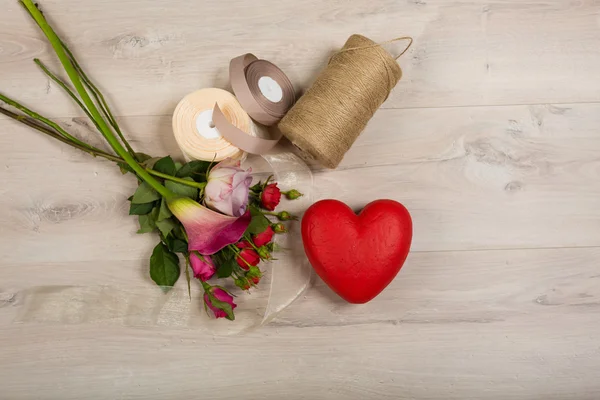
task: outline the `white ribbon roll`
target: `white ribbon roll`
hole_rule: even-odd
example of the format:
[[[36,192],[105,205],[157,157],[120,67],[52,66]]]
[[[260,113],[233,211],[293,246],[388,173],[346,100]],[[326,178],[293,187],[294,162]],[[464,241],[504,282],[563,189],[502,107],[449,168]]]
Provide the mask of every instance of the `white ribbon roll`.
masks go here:
[[[215,88],[206,88],[191,93],[183,98],[177,106],[174,112],[172,124],[175,138],[184,155],[191,159],[219,162],[227,158],[242,159],[244,155],[244,151],[225,140],[213,122],[213,110],[216,103],[225,117],[235,127],[251,136],[255,136],[256,129],[250,117],[244,110],[234,95],[224,90]]]

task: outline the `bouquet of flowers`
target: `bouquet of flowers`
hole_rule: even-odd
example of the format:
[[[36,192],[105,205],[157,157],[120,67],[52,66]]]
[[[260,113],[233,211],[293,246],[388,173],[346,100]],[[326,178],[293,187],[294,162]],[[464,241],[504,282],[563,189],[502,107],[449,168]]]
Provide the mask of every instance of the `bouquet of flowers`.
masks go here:
[[[0,106],[0,112],[57,140],[97,157],[101,157],[116,163],[124,174],[130,173],[136,176],[139,185],[130,199],[129,214],[138,216],[140,228],[138,233],[158,232],[160,239],[150,258],[150,277],[167,292],[176,282],[181,274],[179,254],[183,257],[190,296],[191,274],[200,281],[204,290],[204,307],[216,317],[233,320],[236,306],[231,293],[222,286],[209,284],[211,278],[231,278],[239,289],[248,290],[260,282],[262,274],[258,264],[263,260],[269,260],[276,249],[273,236],[288,231],[282,222],[297,219],[286,211],[274,212],[282,195],[292,200],[303,195],[295,189],[283,193],[271,178],[252,186],[251,170],[242,168],[239,160],[226,159],[218,163],[196,160],[185,163],[176,162],[170,157],[156,158],[134,151],[124,136],[103,95],[82,69],[73,54],[48,23],[33,0],[20,0],[22,4],[41,29],[54,49],[70,80],[72,87],[52,72],[38,59],[33,60],[43,71],[71,97],[90,119],[115,153],[108,152],[93,146],[69,134],[64,128],[12,99],[0,94],[0,100],[17,110],[17,113]]]

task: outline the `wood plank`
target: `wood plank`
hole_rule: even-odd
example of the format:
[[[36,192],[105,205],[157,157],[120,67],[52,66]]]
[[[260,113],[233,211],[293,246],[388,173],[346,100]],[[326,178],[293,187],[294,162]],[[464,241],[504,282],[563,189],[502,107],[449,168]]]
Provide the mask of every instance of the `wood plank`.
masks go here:
[[[414,48],[400,61],[405,77],[384,106],[390,108],[582,102],[600,102],[600,28],[598,21],[600,10],[596,1],[534,1],[508,0],[492,3],[485,1],[426,1],[324,2],[264,1],[259,8],[242,0],[228,1],[226,13],[219,2],[143,1],[124,1],[104,0],[83,3],[73,0],[47,0],[41,4],[76,52],[90,74],[110,96],[118,115],[168,115],[185,94],[202,87],[228,87],[227,66],[232,57],[250,51],[279,65],[299,88],[308,87],[333,50],[340,47],[351,33],[360,32],[380,41],[411,34],[416,40]],[[45,43],[31,21],[14,0],[1,0],[0,31],[0,90],[51,116],[81,115],[61,92],[47,80],[30,60],[38,56],[56,67],[49,45]],[[398,52],[400,44],[391,49]]]
[[[396,281],[370,304],[353,306],[341,302],[319,283],[272,324],[241,336],[213,337],[194,330],[87,325],[11,324],[1,318],[0,341],[11,346],[0,346],[0,375],[3,379],[3,396],[13,399],[30,398],[33,392],[40,398],[141,398],[188,397],[201,391],[208,398],[229,399],[242,392],[249,399],[305,398],[464,399],[593,399],[600,395],[597,360],[600,341],[595,333],[600,295],[597,266],[600,249],[566,249],[433,253],[413,253]],[[0,317],[8,313],[7,307],[0,307]],[[18,270],[26,285],[27,273]],[[261,368],[247,368],[259,362]]]

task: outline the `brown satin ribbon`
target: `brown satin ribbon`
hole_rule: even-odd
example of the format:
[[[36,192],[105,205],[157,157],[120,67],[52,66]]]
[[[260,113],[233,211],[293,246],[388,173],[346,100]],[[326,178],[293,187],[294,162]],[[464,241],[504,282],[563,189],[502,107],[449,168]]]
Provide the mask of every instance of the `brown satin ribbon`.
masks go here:
[[[294,104],[295,98],[293,86],[285,74],[275,65],[265,60],[260,60],[253,55],[248,53],[230,60],[230,81],[234,92],[239,102],[252,119],[263,125],[270,126],[277,124]],[[282,136],[277,128],[274,138],[266,139],[252,136],[232,125],[223,114],[216,103],[213,112],[213,121],[223,138],[242,150],[254,154],[261,154],[265,153],[275,146]],[[262,76],[272,78],[282,89],[282,99],[277,102],[272,102],[264,96],[259,87],[259,80]]]
[[[224,115],[216,102],[213,111],[212,120],[222,137],[238,148],[248,153],[255,154],[263,154],[267,152],[275,146],[281,138],[281,132],[277,129],[275,130],[275,134],[272,139],[268,139],[252,136],[231,124]]]

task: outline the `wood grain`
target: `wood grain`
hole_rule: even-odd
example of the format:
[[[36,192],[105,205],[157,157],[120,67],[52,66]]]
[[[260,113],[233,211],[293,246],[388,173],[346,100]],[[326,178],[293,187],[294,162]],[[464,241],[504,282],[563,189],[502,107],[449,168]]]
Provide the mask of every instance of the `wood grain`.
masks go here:
[[[565,398],[592,399],[600,394],[597,379],[600,341],[595,333],[600,300],[597,265],[599,249],[564,249],[467,252],[413,253],[393,284],[374,302],[359,306],[345,304],[319,283],[302,299],[269,325],[240,337],[210,337],[191,330],[172,328],[139,329],[92,325],[4,325],[0,332],[0,340],[11,345],[0,347],[0,374],[3,378],[3,395],[7,398],[53,398],[76,399],[85,394],[86,398],[183,398],[202,392],[207,398],[228,399],[241,395],[251,399],[276,399],[286,395],[296,399],[320,398],[453,399],[561,399]],[[25,370],[35,375],[35,379],[22,377]],[[261,368],[252,368],[258,362]]]
[[[156,0],[45,0],[40,4],[106,94],[134,148],[149,154],[182,156],[171,135],[170,114],[181,97],[199,87],[227,87],[227,64],[231,57],[250,51],[279,65],[300,89],[308,86],[330,55],[351,33],[361,33],[380,41],[407,34],[415,37],[415,45],[400,61],[405,76],[335,172],[314,165],[314,199],[337,198],[358,209],[373,199],[387,197],[403,201],[414,217],[415,234],[412,252],[397,279],[374,301],[357,307],[344,303],[317,278],[298,301],[265,326],[240,335],[222,336],[176,324],[137,326],[100,318],[57,323],[50,318],[22,318],[30,294],[41,287],[57,288],[70,285],[151,287],[146,265],[156,238],[136,234],[136,219],[127,216],[127,201],[136,183],[111,164],[75,151],[0,116],[0,399],[160,399],[164,398],[331,399],[596,399],[600,397],[599,277],[600,235],[600,5],[599,1],[483,0],[280,1],[246,2],[240,0],[191,2]],[[52,117],[75,135],[103,147],[102,141],[72,104],[30,61],[37,56],[58,71],[51,50],[15,0],[0,0],[0,91]],[[200,296],[196,292],[191,306],[200,310]],[[265,293],[258,293],[248,304],[259,304]]]
[[[124,1],[104,0],[82,3],[75,0],[46,0],[42,5],[81,59],[83,64],[115,103],[118,115],[169,115],[183,95],[202,87],[227,87],[227,65],[232,57],[250,51],[279,65],[299,88],[306,88],[314,79],[315,73],[324,67],[331,52],[340,48],[351,33],[362,33],[378,41],[411,34],[416,44],[401,61],[405,76],[384,107],[392,108],[600,101],[600,37],[599,8],[596,1],[536,1],[506,0],[492,3],[482,0],[473,1],[389,0],[344,2],[312,0],[301,3],[271,0],[261,2],[260,7],[241,0],[196,2],[182,4],[171,0],[143,1]],[[0,16],[0,90],[52,116],[81,115],[58,90],[49,85],[45,77],[30,60],[35,56],[52,62],[51,49],[14,0],[1,0],[3,12]],[[402,43],[390,50],[400,51]]]

